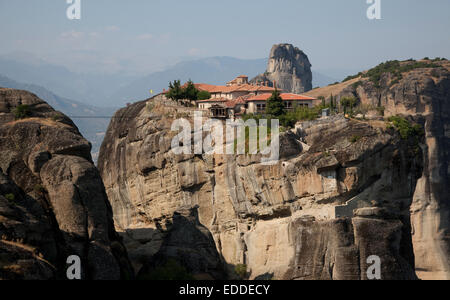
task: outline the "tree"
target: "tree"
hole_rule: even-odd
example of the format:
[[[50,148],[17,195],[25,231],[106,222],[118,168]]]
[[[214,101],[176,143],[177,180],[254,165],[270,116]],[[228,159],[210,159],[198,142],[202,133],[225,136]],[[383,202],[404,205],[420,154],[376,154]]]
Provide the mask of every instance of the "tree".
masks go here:
[[[322,106],[325,107],[326,105],[326,101],[324,96],[320,96],[319,95],[318,100],[321,100]]]
[[[330,99],[330,107],[331,111],[335,112],[333,111],[335,111],[335,106],[333,94],[331,94]]]
[[[285,107],[279,91],[276,88],[274,92],[273,92],[271,97],[267,100],[266,107],[266,113],[273,116],[277,117],[281,116],[285,114]]]
[[[180,80],[174,80],[173,84],[171,81],[169,84],[169,90],[166,96],[166,97],[175,101],[178,101],[184,98],[184,92],[182,88],[181,89],[181,84]]]
[[[198,94],[199,92],[192,81],[190,80],[189,80],[186,85],[183,89],[184,99],[191,100],[197,100],[198,98]]]
[[[211,93],[210,93],[207,91],[199,91],[197,95],[197,100],[206,100],[211,99]]]
[[[341,105],[342,105],[344,109],[344,113],[347,114],[348,112],[351,114],[353,114],[353,109],[355,106],[357,102],[356,98],[354,97],[344,97],[342,98],[341,99]]]
[[[175,101],[186,100],[198,100],[198,96],[200,92],[195,86],[193,82],[190,80],[186,83],[184,87],[181,86],[181,84],[180,80],[174,80],[174,83],[170,82],[169,85],[169,90],[166,96],[166,97]],[[205,99],[210,99],[210,95],[208,92],[208,98]],[[206,97],[205,93],[202,97]]]

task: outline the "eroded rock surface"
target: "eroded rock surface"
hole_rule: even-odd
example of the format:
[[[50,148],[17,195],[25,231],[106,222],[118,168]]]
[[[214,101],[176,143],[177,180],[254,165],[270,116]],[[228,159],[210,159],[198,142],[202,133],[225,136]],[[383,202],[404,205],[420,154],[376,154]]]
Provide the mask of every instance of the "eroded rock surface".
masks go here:
[[[178,265],[185,267],[188,274],[192,274],[194,278],[206,280],[219,279],[226,279],[226,275],[223,262],[217,250],[212,236],[208,229],[199,223],[197,206],[193,207],[187,207],[178,209],[174,214],[170,224],[168,224],[168,228],[163,235],[163,242],[157,253],[148,261],[144,261],[144,266],[140,271],[144,278],[146,274],[151,271],[164,266],[171,260],[176,261]]]
[[[254,84],[267,84],[272,87],[275,86],[287,93],[294,93],[299,94],[312,90],[312,77],[311,64],[306,54],[298,48],[290,44],[279,44],[273,46],[270,53],[267,69],[265,73],[257,76],[250,81]]]
[[[234,265],[246,264],[251,278],[300,279],[367,279],[368,256],[377,255],[383,260],[382,275],[385,279],[416,279],[411,237],[410,210],[417,181],[422,173],[422,154],[412,142],[402,140],[396,132],[376,123],[348,120],[341,116],[303,123],[292,132],[281,134],[287,147],[281,148],[281,160],[273,166],[261,165],[256,157],[228,155],[175,155],[170,151],[172,138],[177,134],[170,129],[173,119],[192,117],[193,109],[158,103],[155,98],[129,106],[117,112],[111,123],[101,150],[99,166],[113,210],[117,230],[129,238],[126,244],[136,269],[140,269],[161,250],[177,209],[198,206],[199,221],[212,233],[217,250],[227,267],[228,275],[233,278]],[[148,232],[145,237],[131,236],[128,232]]]
[[[65,279],[67,266],[66,261],[69,256],[77,255],[81,258],[83,279],[119,279],[134,276],[124,247],[114,228],[112,213],[101,178],[92,161],[90,153],[91,145],[80,134],[71,120],[62,114],[53,110],[49,105],[34,95],[24,91],[8,89],[0,89],[0,147],[1,151],[0,164],[0,279]],[[18,120],[16,112],[19,107],[24,114]]]
[[[417,271],[421,279],[450,279],[450,148],[450,62],[446,61],[435,62],[423,61],[421,62],[436,65],[432,68],[419,68],[402,74],[401,81],[390,73],[382,74],[379,88],[368,78],[353,79],[354,83],[339,93],[338,98],[345,96],[355,96],[364,106],[383,107],[385,117],[396,115],[410,116],[416,121],[424,124],[425,132],[425,141],[421,147],[424,154],[424,169],[415,191],[411,208],[411,219],[413,230],[413,240]],[[320,95],[321,91],[317,90],[314,95]],[[331,95],[323,94],[326,98]],[[407,64],[412,62],[401,62]]]

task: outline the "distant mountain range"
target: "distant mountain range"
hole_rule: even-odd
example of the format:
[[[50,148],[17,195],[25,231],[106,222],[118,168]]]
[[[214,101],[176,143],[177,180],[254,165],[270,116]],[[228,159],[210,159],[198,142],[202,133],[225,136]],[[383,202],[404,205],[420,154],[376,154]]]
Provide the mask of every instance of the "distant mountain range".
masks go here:
[[[228,57],[214,57],[178,63],[174,66],[163,71],[154,73],[139,79],[119,89],[112,97],[114,99],[126,99],[127,102],[134,102],[138,99],[144,99],[149,96],[149,90],[160,91],[168,87],[168,82],[178,79],[184,82],[190,79],[195,82],[222,85],[240,75],[246,75],[252,78],[266,70],[267,64],[267,59],[255,59],[247,60]],[[321,74],[313,71],[313,86],[325,86],[338,80]]]
[[[78,101],[68,99],[57,95],[43,87],[37,85],[21,83],[4,76],[0,75],[0,87],[11,88],[30,91],[45,101],[56,110],[60,111],[70,117],[75,123],[84,137],[92,143],[92,153],[94,160],[96,160],[103,138],[110,121],[109,117],[113,115],[116,109],[103,107],[101,108],[85,104]]]
[[[26,90],[32,92],[58,110],[71,117],[82,133],[93,145],[93,156],[95,161],[102,142],[105,131],[116,108],[122,107],[129,103],[136,102],[150,97],[150,89],[156,94],[168,87],[168,83],[176,79],[183,81],[192,80],[199,83],[223,84],[240,75],[246,75],[251,78],[263,72],[267,66],[267,59],[240,59],[229,57],[213,57],[181,62],[163,71],[153,73],[142,77],[117,74],[112,75],[90,74],[80,74],[72,72],[64,67],[50,64],[28,53],[24,52],[6,56],[0,56],[0,86],[10,88]],[[313,87],[324,86],[337,81],[333,78],[313,71]]]
[[[113,75],[103,74],[81,74],[73,72],[64,67],[48,63],[35,57],[30,53],[28,58],[26,52],[19,55],[0,56],[0,74],[17,81],[29,84],[34,84],[48,89],[56,94],[69,99],[76,99],[80,102],[93,105],[100,107],[123,106],[120,101],[113,103],[109,102],[115,91],[125,85],[130,83],[137,78],[118,74]]]
[[[32,56],[32,54],[22,53],[17,55],[0,56],[0,74],[16,81],[40,86],[68,99],[75,99],[79,102],[100,107],[123,107],[129,102],[135,102],[150,97],[150,89],[157,93],[168,87],[168,82],[178,79],[185,81],[191,79],[196,82],[215,84],[224,84],[239,75],[247,75],[251,78],[263,72],[267,66],[267,59],[240,59],[229,57],[213,57],[181,62],[163,71],[152,73],[146,76],[136,77],[119,74],[110,75],[94,74],[80,74],[72,72],[64,67],[53,65]],[[313,87],[324,86],[339,80],[313,71]]]

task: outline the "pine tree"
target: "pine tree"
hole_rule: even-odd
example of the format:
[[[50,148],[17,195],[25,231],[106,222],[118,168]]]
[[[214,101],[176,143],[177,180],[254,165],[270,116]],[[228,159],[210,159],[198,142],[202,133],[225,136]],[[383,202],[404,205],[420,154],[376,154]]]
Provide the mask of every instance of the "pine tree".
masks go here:
[[[322,106],[322,107],[326,107],[326,102],[325,97],[321,96],[319,96],[318,99],[321,100]]]
[[[183,89],[181,88],[181,84],[180,80],[174,80],[173,84],[171,81],[169,84],[169,90],[166,96],[168,96],[166,97],[175,101],[179,101],[179,100],[183,99],[184,95]]]
[[[335,107],[333,94],[331,94],[330,99],[330,105],[331,111],[333,111],[334,113]]]
[[[190,80],[189,80],[186,85],[187,86],[183,89],[184,97],[182,98],[189,100],[197,100],[198,98],[198,94],[199,92],[192,81]]]
[[[276,88],[274,92],[273,92],[271,97],[267,100],[266,107],[266,113],[273,116],[277,117],[281,116],[285,114],[285,107],[279,91]]]

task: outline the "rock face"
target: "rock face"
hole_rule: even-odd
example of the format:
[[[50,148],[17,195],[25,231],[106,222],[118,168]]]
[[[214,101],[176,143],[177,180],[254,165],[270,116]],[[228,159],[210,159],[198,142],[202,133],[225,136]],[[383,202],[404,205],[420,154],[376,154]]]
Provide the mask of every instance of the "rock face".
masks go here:
[[[267,69],[265,73],[258,76],[251,80],[251,83],[256,84],[264,84],[268,83],[269,86],[275,86],[287,93],[293,93],[300,94],[312,90],[312,76],[311,65],[306,54],[298,48],[290,44],[279,44],[273,46],[270,53]]]
[[[145,274],[154,269],[163,266],[170,260],[174,260],[180,265],[184,266],[189,274],[193,274],[199,279],[225,279],[226,275],[223,267],[223,263],[217,250],[212,236],[208,229],[199,223],[197,207],[186,207],[180,209],[175,212],[172,218],[172,222],[163,239],[163,242],[158,252],[152,257],[150,261],[146,261],[140,272],[145,278]]]
[[[80,134],[71,120],[62,114],[53,110],[48,104],[28,92],[9,89],[0,89],[0,148],[2,154],[0,158],[0,279],[66,279],[67,261],[68,256],[76,255],[80,257],[82,266],[82,279],[119,279],[134,275],[125,250],[114,228],[111,210],[102,181],[90,155],[91,146]],[[16,109],[22,109],[22,119],[16,119]]]
[[[378,255],[382,262],[382,279],[416,279],[414,257],[411,239],[410,209],[417,181],[421,177],[423,164],[422,155],[415,145],[401,139],[397,133],[375,123],[348,120],[340,116],[302,123],[296,130],[282,135],[281,159],[277,164],[270,166],[260,165],[256,157],[240,155],[175,155],[171,150],[171,139],[178,133],[171,131],[172,120],[179,118],[191,118],[194,109],[172,106],[155,98],[132,105],[117,112],[110,125],[101,149],[99,167],[113,210],[117,230],[127,237],[125,243],[137,271],[146,268],[158,253],[167,252],[165,241],[177,211],[185,207],[198,207],[198,219],[212,234],[218,253],[226,265],[228,276],[233,278],[234,265],[246,264],[250,278],[299,279],[367,279],[368,257]],[[204,254],[205,260],[215,261],[215,254]],[[130,232],[148,232],[142,236],[133,236]]]
[[[381,74],[380,83],[381,88],[376,87],[373,82],[366,78],[360,78],[356,84],[351,85],[339,94],[339,97],[346,96],[354,96],[359,99],[363,105],[375,107],[383,106],[386,117],[398,114],[411,117],[424,124],[426,137],[422,149],[424,156],[424,171],[418,182],[411,207],[412,236],[416,261],[417,273],[421,279],[450,279],[450,152],[450,62],[446,61],[432,62],[437,66],[433,68],[420,68],[402,74],[402,79],[398,80],[390,73]]]

